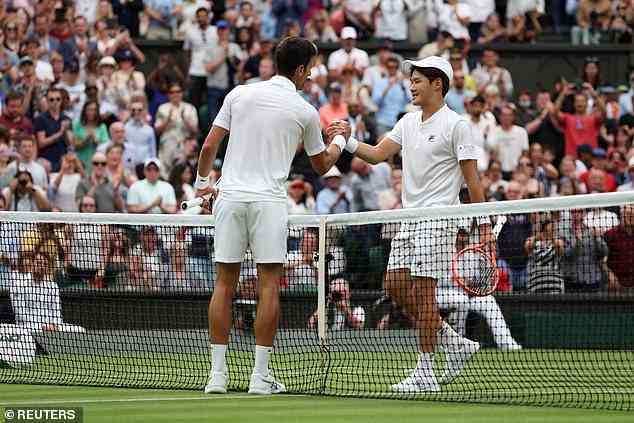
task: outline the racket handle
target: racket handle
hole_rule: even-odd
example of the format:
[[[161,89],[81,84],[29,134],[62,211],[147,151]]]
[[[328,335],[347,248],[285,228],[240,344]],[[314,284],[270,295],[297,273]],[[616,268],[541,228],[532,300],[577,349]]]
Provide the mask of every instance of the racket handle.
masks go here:
[[[208,194],[202,197],[197,197],[191,200],[183,201],[181,204],[181,208],[184,212],[185,211],[191,208],[197,207],[201,207],[203,204],[205,200],[209,200],[211,198],[211,194]]]
[[[187,209],[183,209],[183,214],[190,215],[196,215],[201,213],[203,209],[201,206],[196,206],[192,207],[188,207]]]

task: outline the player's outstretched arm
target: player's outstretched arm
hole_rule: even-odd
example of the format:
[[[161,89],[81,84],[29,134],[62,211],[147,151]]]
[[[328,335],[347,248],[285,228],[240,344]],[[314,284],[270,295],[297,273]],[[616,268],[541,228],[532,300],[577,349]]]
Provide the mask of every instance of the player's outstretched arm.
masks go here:
[[[327,142],[328,146],[324,151],[322,143],[322,151],[316,154],[311,155],[307,148],[312,168],[319,174],[324,175],[336,163],[346,146],[346,139],[350,134],[350,128],[347,122],[343,122],[335,121],[327,130]],[[314,138],[318,138],[321,140],[320,132],[318,136],[314,134]],[[307,145],[305,138],[304,143],[305,149]],[[313,144],[317,142],[313,139]]]
[[[470,203],[481,203],[486,201],[483,188],[479,176],[477,165],[477,160],[473,159],[468,160],[460,160],[460,167],[469,193]],[[480,234],[480,242],[486,246],[493,252],[495,248],[495,239],[492,233],[490,219],[488,216],[484,216],[477,220]]]
[[[360,142],[351,137],[348,141],[346,148],[346,150],[367,162],[371,164],[375,164],[383,162],[396,154],[400,151],[401,145],[387,137],[383,137],[379,144],[375,146]]]

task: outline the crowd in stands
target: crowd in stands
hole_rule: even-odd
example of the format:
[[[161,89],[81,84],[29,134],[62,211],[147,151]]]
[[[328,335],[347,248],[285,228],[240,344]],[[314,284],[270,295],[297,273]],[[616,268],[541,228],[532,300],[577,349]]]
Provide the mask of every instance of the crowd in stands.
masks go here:
[[[276,73],[272,55],[276,40],[289,35],[303,35],[318,43],[337,43],[339,49],[318,60],[300,94],[319,111],[322,129],[338,118],[349,121],[356,139],[375,145],[405,112],[412,111],[408,77],[403,72],[392,42],[407,41],[421,46],[417,56],[440,55],[450,60],[455,77],[446,99],[448,107],[465,116],[483,147],[478,166],[489,201],[634,190],[634,71],[622,80],[605,81],[599,60],[587,56],[577,83],[563,79],[554,86],[527,91],[515,89],[512,73],[500,65],[496,42],[536,42],[547,26],[557,32],[568,30],[573,44],[632,43],[634,2],[630,0],[576,0],[546,2],[542,0],[384,0],[378,1],[238,0],[7,0],[0,7],[0,210],[118,213],[180,213],[179,202],[195,197],[192,185],[200,145],[227,92],[237,85],[266,81]],[[509,279],[508,290],[594,290],[634,286],[632,271],[634,236],[631,208],[585,212],[564,217],[514,216],[500,240],[500,262]],[[290,214],[325,214],[400,209],[401,170],[399,158],[373,166],[346,155],[322,178],[313,173],[304,150],[295,156],[288,185]],[[139,231],[133,243],[125,233],[116,231],[71,244],[78,255],[78,245],[105,245],[105,257],[93,260],[102,264],[86,270],[66,254],[65,273],[72,280],[81,280],[76,269],[87,271],[98,286],[107,286],[119,278],[134,286],[161,287],[180,283],[160,270],[165,262],[178,269],[180,280],[195,286],[192,262],[210,257],[207,244],[184,260],[177,251],[192,250],[193,233],[174,234],[166,250],[157,231]],[[146,58],[137,40],[183,40],[187,67],[180,70],[171,54],[162,53],[150,73],[138,70]],[[292,253],[288,268],[311,266],[315,244],[306,233],[291,237]],[[372,254],[385,237],[380,229],[373,228],[346,238],[349,247]],[[581,271],[583,282],[575,274],[576,248],[591,243],[596,272]],[[466,58],[472,43],[487,45],[475,66]],[[372,56],[358,46],[358,41],[376,40],[381,48]],[[537,277],[554,271],[563,282],[544,287]],[[214,181],[222,172],[222,154],[214,164]],[[126,268],[127,276],[105,271],[106,267]],[[213,277],[197,275],[201,286],[209,286]],[[542,257],[556,255],[557,267]],[[65,240],[79,239],[65,232]]]

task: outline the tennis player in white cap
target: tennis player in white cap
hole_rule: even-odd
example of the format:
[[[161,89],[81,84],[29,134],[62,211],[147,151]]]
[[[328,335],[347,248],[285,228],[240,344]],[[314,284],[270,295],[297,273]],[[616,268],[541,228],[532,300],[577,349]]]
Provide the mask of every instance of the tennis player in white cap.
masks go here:
[[[444,101],[453,77],[452,67],[444,58],[433,56],[417,61],[405,60],[406,70],[410,74],[412,101],[421,111],[406,113],[376,147],[362,143],[350,136],[345,149],[371,164],[379,163],[402,151],[403,175],[402,204],[406,208],[459,205],[459,192],[462,184],[466,182],[473,203],[485,200],[476,163],[481,146],[472,134],[467,120],[448,108]],[[397,392],[414,393],[440,391],[439,384],[451,382],[461,371],[469,359],[479,348],[479,344],[462,337],[440,318],[435,297],[436,281],[451,272],[451,263],[457,232],[456,226],[447,219],[430,222],[404,222],[393,240],[385,282],[386,291],[416,324],[420,343],[420,353],[417,365],[409,377],[391,387]],[[439,381],[434,373],[432,364],[436,343],[447,353],[447,365]],[[490,223],[487,217],[479,220],[480,240],[493,249]]]

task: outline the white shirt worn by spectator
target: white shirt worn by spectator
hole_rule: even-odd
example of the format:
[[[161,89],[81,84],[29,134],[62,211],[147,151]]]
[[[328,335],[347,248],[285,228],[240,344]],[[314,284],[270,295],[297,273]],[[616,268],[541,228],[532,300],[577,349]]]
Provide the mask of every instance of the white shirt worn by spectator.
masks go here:
[[[443,4],[440,10],[439,17],[439,29],[442,31],[447,31],[452,35],[454,39],[463,39],[470,40],[468,27],[464,25],[459,19],[467,18],[471,19],[472,15],[472,11],[469,5],[463,3],[459,3],[454,7],[447,4]]]
[[[209,46],[217,44],[218,37],[216,27],[210,25],[203,31],[198,24],[194,26],[191,26],[185,34],[183,49],[191,52],[191,61],[188,74],[192,76],[202,77],[206,77],[207,73],[205,69],[204,63],[209,60],[210,55]]]
[[[478,23],[482,23],[486,21],[487,17],[491,14],[495,12],[495,0],[462,0],[462,2],[470,6],[472,13],[470,22]]]
[[[440,10],[443,5],[443,0],[425,0],[425,11],[427,19],[427,24],[428,28],[433,29],[437,29],[439,25],[439,18]],[[432,39],[428,41],[433,41]]]
[[[619,225],[619,218],[617,214],[603,209],[594,209],[587,213],[583,220],[584,225],[588,228],[598,230],[600,233],[602,235],[610,229]]]
[[[228,200],[249,202],[258,201],[278,201],[286,203],[287,197],[284,184],[287,178],[299,143],[303,142],[305,150],[309,156],[317,155],[325,149],[321,134],[318,112],[297,93],[295,85],[287,78],[275,75],[271,80],[254,84],[235,87],[225,98],[223,106],[215,120],[214,125],[231,131],[222,171],[223,175],[219,183],[219,189]],[[257,135],[252,132],[253,127],[260,128]],[[259,111],[254,115],[253,110]]]
[[[495,151],[498,159],[501,163],[503,172],[512,172],[517,166],[523,151],[528,151],[529,147],[528,135],[525,129],[517,125],[513,125],[508,132],[500,126],[496,127],[487,139],[487,145],[491,151]]]
[[[408,10],[412,10],[412,6],[409,0],[379,0],[375,2],[380,11],[376,21],[375,37],[385,39],[390,39],[396,41],[402,41],[407,40],[408,34]]]
[[[625,183],[617,187],[617,191],[619,192],[634,191],[634,181],[630,181],[630,182]]]
[[[173,187],[165,181],[159,180],[154,184],[149,183],[146,178],[145,180],[136,181],[130,188],[127,197],[127,205],[140,206],[152,203],[156,198],[160,196],[165,206],[171,206],[176,205],[175,193]],[[147,213],[154,214],[158,214],[162,213],[161,208],[157,206],[147,211]]]
[[[53,189],[55,181],[58,177],[59,173],[52,173],[51,178],[52,183],[51,186],[52,195],[50,197],[52,200],[52,205],[64,212],[78,212],[78,206],[75,197],[77,187],[82,177],[79,173],[67,174],[64,175],[58,187],[56,193]]]
[[[74,85],[69,85],[64,82],[61,82],[56,85],[56,88],[65,89],[68,93],[70,98],[70,102],[72,107],[69,114],[67,110],[68,117],[73,121],[79,120],[81,115],[81,111],[86,100],[85,88],[85,84],[80,82],[79,81]]]
[[[401,145],[403,158],[402,201],[404,208],[411,208],[454,205],[459,204],[458,195],[464,179],[459,162],[465,160],[477,160],[479,146],[473,138],[470,127],[465,119],[445,105],[422,123],[422,111],[407,113],[387,136],[391,140]]]
[[[522,16],[528,12],[535,10],[542,14],[544,13],[545,5],[544,0],[509,0],[507,4],[507,10],[506,14],[507,20],[516,16]]]
[[[362,71],[366,69],[369,65],[369,56],[365,51],[354,47],[349,53],[344,48],[337,50],[330,55],[328,59],[328,69],[333,70],[341,70],[345,65],[350,64],[354,65],[358,69]]]
[[[494,85],[498,86],[502,84],[504,90],[503,97],[509,98],[512,95],[514,87],[511,74],[507,69],[497,66],[491,70],[484,66],[480,65],[470,74],[474,79],[479,90],[483,89],[488,85]]]

